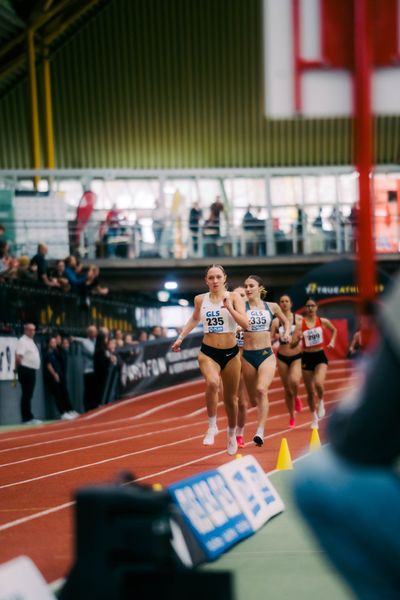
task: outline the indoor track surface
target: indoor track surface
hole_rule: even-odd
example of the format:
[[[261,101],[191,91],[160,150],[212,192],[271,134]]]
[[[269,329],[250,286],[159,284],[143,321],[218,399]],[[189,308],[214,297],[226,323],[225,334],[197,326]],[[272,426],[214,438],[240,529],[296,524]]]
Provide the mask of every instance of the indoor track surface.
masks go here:
[[[226,420],[222,402],[219,407],[218,420],[219,431],[214,446],[208,447],[201,445],[207,426],[203,379],[194,381],[101,407],[72,421],[59,421],[36,427],[26,427],[0,432],[0,564],[22,554],[30,557],[49,583],[65,577],[72,563],[74,554],[74,536],[73,523],[75,490],[88,484],[110,482],[122,471],[130,471],[140,482],[165,486],[194,474],[217,467],[233,459],[226,452]],[[246,447],[239,451],[242,455],[252,454],[267,473],[275,469],[282,437],[286,437],[293,460],[309,449],[311,415],[305,407],[296,417],[296,427],[292,430],[288,428],[288,417],[280,380],[276,375],[269,390],[270,409],[263,448],[256,447],[251,440],[255,432],[256,408],[249,409],[245,435]],[[344,360],[330,362],[326,384],[325,402],[328,412],[355,382],[352,362]],[[323,443],[324,437],[324,419],[318,432]],[[305,405],[305,392],[302,384],[299,393]]]

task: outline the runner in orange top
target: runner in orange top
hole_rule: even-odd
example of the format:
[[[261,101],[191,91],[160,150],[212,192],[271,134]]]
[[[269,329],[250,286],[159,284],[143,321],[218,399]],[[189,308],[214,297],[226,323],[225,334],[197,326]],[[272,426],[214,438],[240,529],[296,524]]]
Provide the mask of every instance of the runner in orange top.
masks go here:
[[[337,330],[332,323],[328,319],[317,316],[317,311],[318,307],[316,301],[312,298],[308,298],[305,305],[307,310],[306,314],[301,324],[297,326],[293,338],[293,345],[303,340],[302,370],[304,383],[306,388],[309,407],[313,416],[312,421],[311,428],[318,429],[318,421],[325,416],[325,410],[323,397],[324,393],[324,384],[327,372],[328,360],[324,351],[324,329],[328,329],[331,333],[331,338],[327,346],[329,348],[334,348],[336,338],[337,334]],[[318,407],[316,407],[314,396],[316,392],[319,400]]]

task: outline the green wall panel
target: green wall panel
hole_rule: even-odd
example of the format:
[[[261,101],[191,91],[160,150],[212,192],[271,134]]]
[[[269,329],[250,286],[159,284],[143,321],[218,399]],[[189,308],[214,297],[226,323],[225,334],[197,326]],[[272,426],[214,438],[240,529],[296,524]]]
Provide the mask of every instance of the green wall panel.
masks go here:
[[[114,0],[51,56],[56,158],[57,168],[167,168],[246,167],[349,164],[352,160],[352,122],[348,119],[269,121],[263,115],[261,0]],[[10,93],[0,100],[0,168],[30,167],[29,127],[26,83],[22,82]],[[376,119],[376,161],[382,163],[391,163],[398,159],[399,116]]]

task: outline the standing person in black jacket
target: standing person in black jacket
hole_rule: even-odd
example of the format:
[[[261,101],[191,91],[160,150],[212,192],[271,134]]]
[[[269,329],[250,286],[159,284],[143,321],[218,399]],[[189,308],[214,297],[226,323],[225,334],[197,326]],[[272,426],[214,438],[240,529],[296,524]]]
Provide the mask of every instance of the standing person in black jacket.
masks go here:
[[[299,507],[328,556],[355,593],[357,598],[372,600],[397,600],[400,596],[400,406],[398,375],[400,367],[400,278],[383,308],[380,320],[381,341],[368,358],[368,374],[349,402],[343,403],[330,419],[328,428],[330,445],[306,460],[295,471],[295,494]]]
[[[44,382],[54,399],[62,420],[73,420],[78,414],[72,408],[67,388],[65,369],[65,364],[57,346],[57,335],[49,339],[47,351],[44,358],[43,365]]]
[[[116,356],[109,349],[110,336],[107,328],[100,328],[96,341],[94,356],[94,367],[95,389],[95,403],[94,408],[103,403],[104,399],[104,395],[107,385],[110,369],[117,361]]]

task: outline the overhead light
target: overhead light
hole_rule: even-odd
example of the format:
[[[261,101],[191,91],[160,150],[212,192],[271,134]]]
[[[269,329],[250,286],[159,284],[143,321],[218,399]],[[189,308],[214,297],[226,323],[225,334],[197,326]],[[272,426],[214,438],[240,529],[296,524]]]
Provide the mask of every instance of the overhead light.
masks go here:
[[[166,283],[165,281],[164,288],[167,290],[174,290],[178,288],[178,283],[175,281],[167,281]]]
[[[178,303],[180,306],[184,306],[185,307],[189,305],[189,301],[185,299],[181,298],[182,299],[179,299]]]
[[[161,302],[166,302],[169,300],[170,296],[169,292],[167,291],[158,291],[157,294],[158,300]]]

